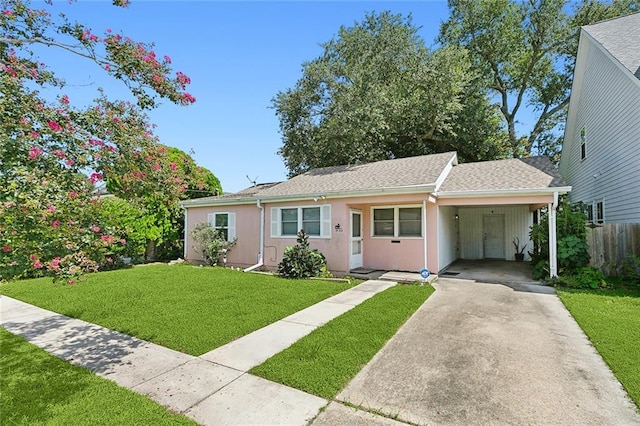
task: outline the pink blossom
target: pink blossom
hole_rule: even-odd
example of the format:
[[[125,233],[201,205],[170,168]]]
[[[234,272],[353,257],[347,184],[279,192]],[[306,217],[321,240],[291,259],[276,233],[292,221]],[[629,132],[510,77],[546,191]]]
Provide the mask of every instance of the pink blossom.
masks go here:
[[[102,235],[100,238],[102,241],[111,242],[113,241],[113,237],[108,235]]]
[[[33,263],[33,268],[36,269],[42,268],[43,264],[40,262],[38,261]]]
[[[78,192],[74,191],[72,191],[68,193],[68,197],[71,199],[74,199],[78,197]]]
[[[170,166],[172,170],[176,170],[177,168],[177,164],[175,162],[172,162],[171,164],[170,162]]]
[[[14,13],[10,10],[7,9],[3,11],[3,14],[7,16],[10,16]]]
[[[31,262],[34,262],[38,260],[38,258],[35,254],[31,254],[30,257],[29,256]]]
[[[70,158],[66,160],[65,163],[68,166],[73,166],[75,163],[76,162],[72,159]]]
[[[10,202],[5,202],[4,205],[5,208],[10,208],[15,206],[17,204],[13,201],[8,201]]]
[[[97,226],[93,226],[89,229],[91,229],[91,231],[96,232],[94,233],[100,232],[101,228]]]
[[[187,105],[188,104],[193,103],[197,100],[191,94],[187,93],[184,93],[180,101],[183,105]]]
[[[5,245],[4,247],[3,245],[2,251],[6,253],[10,251],[11,251],[11,247],[9,245]]]
[[[111,67],[110,64],[106,64],[104,67],[104,68],[106,71],[110,71]]]
[[[54,151],[54,153],[58,158],[62,159],[66,157],[66,156],[65,152],[59,149],[58,149]]]
[[[101,174],[99,173],[92,173],[89,179],[91,183],[96,183],[97,181],[101,181],[103,178]]]
[[[120,242],[122,245],[126,245],[127,243],[126,239],[121,239]]]
[[[157,163],[155,163],[153,167],[155,170],[158,170],[162,167]]]
[[[53,228],[58,228],[60,226],[61,222],[58,220],[53,220],[55,221],[51,222],[50,226]]]
[[[67,95],[65,95],[61,98],[61,102],[64,104],[69,104],[69,99]]]
[[[111,28],[107,28],[106,31],[107,33],[111,33],[112,31],[112,29]]]
[[[43,154],[43,150],[37,147],[34,147],[30,149],[28,157],[30,159],[34,159],[38,157]]]
[[[62,130],[62,126],[56,122],[54,121],[48,121],[48,125],[51,130],[56,131],[60,131]]]
[[[179,71],[176,73],[176,77],[179,83],[183,89],[187,86],[186,85],[191,83],[191,82],[190,78],[183,73]]]
[[[58,269],[59,267],[60,261],[60,257],[56,257],[50,262],[50,266],[55,269]]]
[[[51,212],[56,212],[56,210],[55,206],[51,205],[48,205],[47,208],[48,211]]]
[[[167,64],[171,64],[172,62],[171,58],[169,56],[165,55],[164,56],[164,60]]]
[[[72,285],[76,284],[76,280],[70,279],[69,281],[68,279],[68,284],[71,285]]]
[[[31,131],[30,134],[31,137],[35,139],[39,138],[40,137],[39,133],[35,131]]]
[[[20,123],[23,124],[28,124],[29,122],[27,118],[23,117],[20,119]]]

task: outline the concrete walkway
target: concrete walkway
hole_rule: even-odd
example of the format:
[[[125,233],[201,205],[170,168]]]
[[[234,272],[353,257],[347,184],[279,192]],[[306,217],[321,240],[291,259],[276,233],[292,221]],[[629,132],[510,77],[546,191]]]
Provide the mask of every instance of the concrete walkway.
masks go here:
[[[0,325],[11,332],[22,336],[30,342],[74,364],[85,367],[99,375],[147,396],[175,412],[180,412],[202,424],[208,425],[261,424],[279,424],[306,425],[328,402],[322,398],[248,374],[248,370],[289,346],[310,332],[376,294],[396,284],[388,281],[368,281],[363,283],[203,355],[195,357],[138,339],[92,324],[48,311],[5,296],[0,296]]]
[[[434,425],[505,424],[520,425],[640,425],[640,416],[619,383],[551,288],[538,286],[488,284],[465,280],[441,279],[433,284],[437,291],[429,298],[336,398],[341,401],[405,422]],[[362,416],[370,414],[332,404],[314,421],[313,425],[362,424],[392,425],[398,423],[377,417],[363,420]]]

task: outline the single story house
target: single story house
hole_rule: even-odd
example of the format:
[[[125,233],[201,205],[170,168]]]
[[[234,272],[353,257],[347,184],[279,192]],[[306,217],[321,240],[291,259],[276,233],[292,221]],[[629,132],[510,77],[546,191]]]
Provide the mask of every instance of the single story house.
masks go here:
[[[425,267],[434,272],[441,271],[457,259],[514,259],[513,239],[517,238],[530,249],[529,231],[536,211],[543,207],[550,208],[551,274],[555,276],[555,210],[559,196],[571,190],[546,157],[537,157],[459,164],[455,152],[314,169],[283,182],[257,185],[237,193],[184,201],[180,204],[185,210],[185,259],[193,261],[202,260],[189,235],[196,223],[207,222],[220,230],[229,240],[238,239],[228,256],[228,264],[249,270],[257,268],[276,269],[286,247],[296,244],[296,233],[302,228],[308,233],[311,247],[316,248],[326,256],[328,269],[339,276],[359,267],[384,270],[419,271]]]

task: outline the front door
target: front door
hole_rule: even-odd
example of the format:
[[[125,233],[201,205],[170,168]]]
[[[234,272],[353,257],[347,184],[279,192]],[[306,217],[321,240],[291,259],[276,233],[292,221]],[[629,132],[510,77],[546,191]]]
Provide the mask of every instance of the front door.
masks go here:
[[[484,254],[484,258],[493,259],[505,259],[504,215],[484,215],[483,218]]]
[[[351,227],[350,236],[350,269],[354,269],[363,266],[363,246],[362,215],[362,211],[351,210],[351,219],[350,223]]]

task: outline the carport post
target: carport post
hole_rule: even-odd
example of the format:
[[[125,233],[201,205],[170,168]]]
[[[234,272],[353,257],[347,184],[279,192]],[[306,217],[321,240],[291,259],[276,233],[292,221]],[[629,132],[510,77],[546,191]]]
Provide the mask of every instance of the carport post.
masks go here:
[[[549,270],[550,278],[557,277],[557,238],[556,215],[556,209],[558,205],[558,193],[554,191],[554,198],[553,203],[548,204],[549,212]]]

